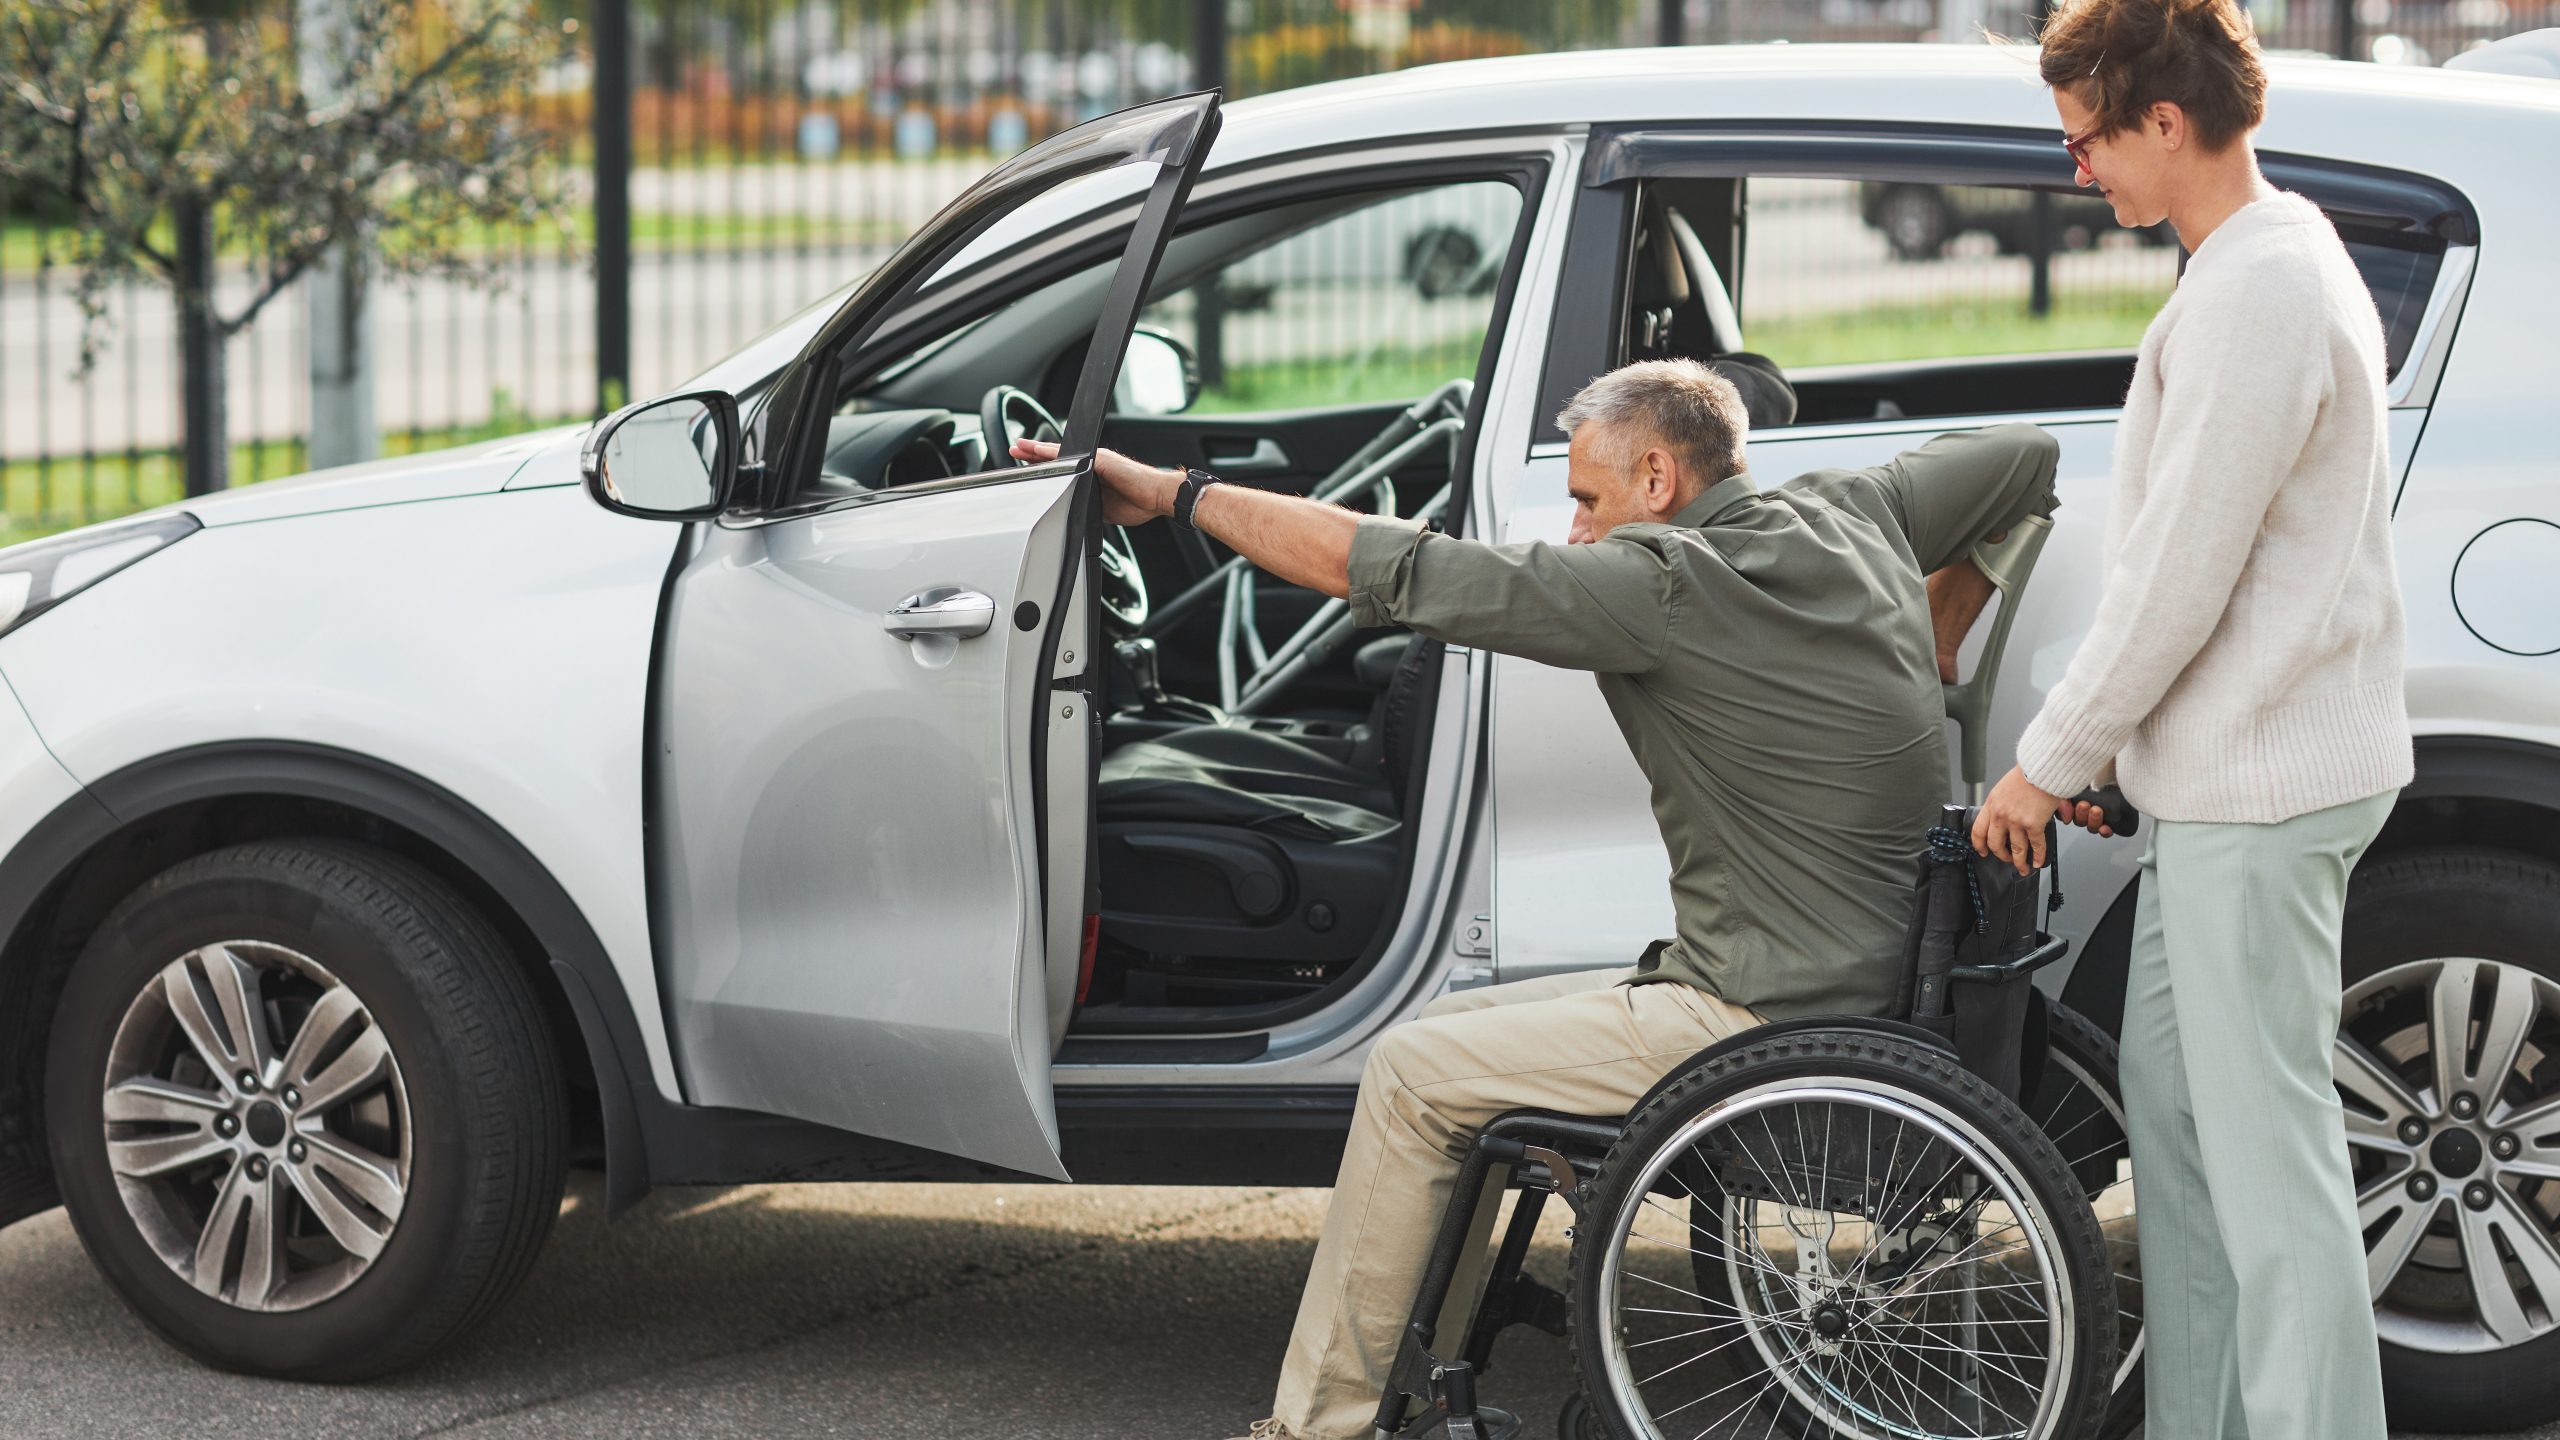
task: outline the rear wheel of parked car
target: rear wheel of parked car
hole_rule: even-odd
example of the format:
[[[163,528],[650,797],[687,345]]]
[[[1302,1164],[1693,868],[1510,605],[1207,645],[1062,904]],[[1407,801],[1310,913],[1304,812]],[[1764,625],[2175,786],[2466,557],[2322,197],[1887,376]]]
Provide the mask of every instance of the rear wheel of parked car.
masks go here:
[[[435,875],[386,851],[313,839],[237,846],[183,862],[145,884],[110,914],[81,954],[58,1008],[47,1072],[47,1125],[62,1196],[82,1241],[107,1278],[144,1320],[182,1350],[223,1369],[307,1380],[346,1381],[395,1371],[480,1323],[524,1277],[557,1215],[564,1173],[565,1105],[560,1069],[530,984],[492,925]]]
[[[1904,260],[1919,261],[1938,258],[1951,235],[1952,218],[1947,200],[1934,186],[1897,185],[1887,190],[1878,203],[1877,222],[1896,256]]]
[[[2344,1005],[2335,1069],[2347,1112],[2347,1136],[2374,1290],[2387,1398],[2398,1424],[2435,1430],[2498,1431],[2542,1424],[2560,1408],[2560,866],[2512,852],[2445,848],[2387,856],[2359,870],[2350,895],[2343,942]]]

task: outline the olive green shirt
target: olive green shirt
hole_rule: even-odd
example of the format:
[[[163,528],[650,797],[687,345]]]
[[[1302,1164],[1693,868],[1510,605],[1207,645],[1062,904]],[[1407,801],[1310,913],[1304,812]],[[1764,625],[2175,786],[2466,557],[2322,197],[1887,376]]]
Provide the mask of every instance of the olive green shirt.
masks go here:
[[[1428,636],[1595,675],[1644,776],[1671,863],[1677,937],[1647,952],[1644,978],[1689,982],[1774,1020],[1814,1014],[1884,1014],[1894,1003],[1917,850],[1938,806],[1948,800],[1943,699],[1923,578],[2030,515],[2051,513],[2057,443],[2031,425],[1945,435],[1873,469],[1819,471],[1764,491],[1744,472],[1715,483],[1667,524],[1627,524],[1591,545],[1491,544],[1431,533],[1416,522],[1363,517],[1347,566],[1351,614],[1360,625],[1402,624]]]

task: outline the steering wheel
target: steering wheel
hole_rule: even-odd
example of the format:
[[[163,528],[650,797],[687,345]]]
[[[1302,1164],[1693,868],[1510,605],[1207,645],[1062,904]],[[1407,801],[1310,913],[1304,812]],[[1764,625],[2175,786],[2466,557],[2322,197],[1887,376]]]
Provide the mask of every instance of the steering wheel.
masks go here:
[[[1058,442],[1063,440],[1063,427],[1031,393],[1011,385],[998,385],[985,392],[980,409],[982,440],[987,449],[986,464],[989,469],[1001,468],[1010,457],[1012,442],[1025,438]],[[1017,465],[1034,462],[1014,461]]]
[[[1141,632],[1149,616],[1149,602],[1144,578],[1124,527],[1109,526],[1097,547],[1095,598],[1106,632],[1116,639],[1133,638]],[[1017,439],[1062,440],[1063,428],[1035,397],[1018,387],[1000,384],[986,392],[980,411],[982,434],[990,452],[988,462],[993,469]]]
[[[1124,526],[1106,526],[1097,549],[1095,597],[1105,632],[1115,640],[1137,638],[1148,620],[1150,605],[1145,581]]]

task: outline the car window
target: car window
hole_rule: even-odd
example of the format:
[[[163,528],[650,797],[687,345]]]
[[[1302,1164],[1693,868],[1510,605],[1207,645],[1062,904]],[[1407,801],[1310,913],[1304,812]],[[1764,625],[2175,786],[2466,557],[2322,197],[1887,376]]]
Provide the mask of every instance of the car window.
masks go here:
[[[1868,414],[1972,413],[2111,407],[2120,401],[2141,336],[2177,285],[2183,258],[2171,226],[2124,229],[2099,195],[2026,187],[1753,176],[1740,241],[1738,316],[1741,347],[1765,355],[1788,373],[1807,400],[1799,424]],[[2445,245],[2434,237],[2333,212],[2332,220],[2369,287],[2385,329],[2387,370],[2395,376],[2409,355],[2441,265]],[[2026,362],[2002,367],[1998,382],[1965,386],[1962,396],[1890,385],[1894,367],[1997,358]],[[2047,255],[2040,280],[2035,256]]]
[[[1468,181],[1298,201],[1231,218],[1183,236],[1169,249],[1154,298],[1140,320],[1181,342],[1196,357],[1202,386],[1191,413],[1285,410],[1416,400],[1447,380],[1473,377],[1495,304],[1495,290],[1523,203],[1518,189],[1502,180]]]
[[[1753,177],[1742,241],[1740,320],[1746,345],[1789,369],[2134,347],[2178,280],[2180,253],[2167,225],[2132,232],[2118,226],[2106,201],[2094,194],[2059,194],[2026,188]],[[2032,258],[2042,235],[2051,257],[2040,297]]]
[[[1506,181],[1470,181],[1295,200],[1193,227],[1169,243],[1140,323],[1189,349],[1205,383],[1190,411],[1216,413],[1420,399],[1446,380],[1473,377],[1491,317],[1496,284],[1521,208],[1520,193]],[[828,494],[891,489],[1000,468],[1004,445],[989,446],[983,417],[1001,389],[1009,425],[1044,435],[1043,417],[1062,421],[1096,320],[1115,270],[1123,229],[1092,240],[1115,258],[1034,282],[977,313],[955,312],[934,332],[842,383],[816,485]],[[933,305],[939,287],[971,284],[964,269],[945,273],[913,303],[921,310]]]

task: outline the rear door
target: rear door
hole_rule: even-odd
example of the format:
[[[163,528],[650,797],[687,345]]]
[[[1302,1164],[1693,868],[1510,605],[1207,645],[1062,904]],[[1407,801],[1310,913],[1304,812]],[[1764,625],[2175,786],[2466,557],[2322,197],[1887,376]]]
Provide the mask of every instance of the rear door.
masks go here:
[[[776,386],[756,430],[768,465],[757,495],[695,537],[670,586],[655,706],[651,787],[659,962],[689,1102],[779,1114],[1063,1180],[1048,1071],[1086,914],[1094,632],[1086,585],[1099,520],[1090,457],[1139,302],[1217,124],[1216,96],[1204,93],[1140,107],[1077,128],[1008,162],[936,219],[866,284]],[[918,393],[931,360],[1022,320],[985,277],[1079,226],[1089,241],[1074,292],[1036,311],[1053,327],[1074,320],[1058,358],[1073,387],[1052,392],[1065,450],[1055,463],[1016,468],[981,429],[979,393]]]

